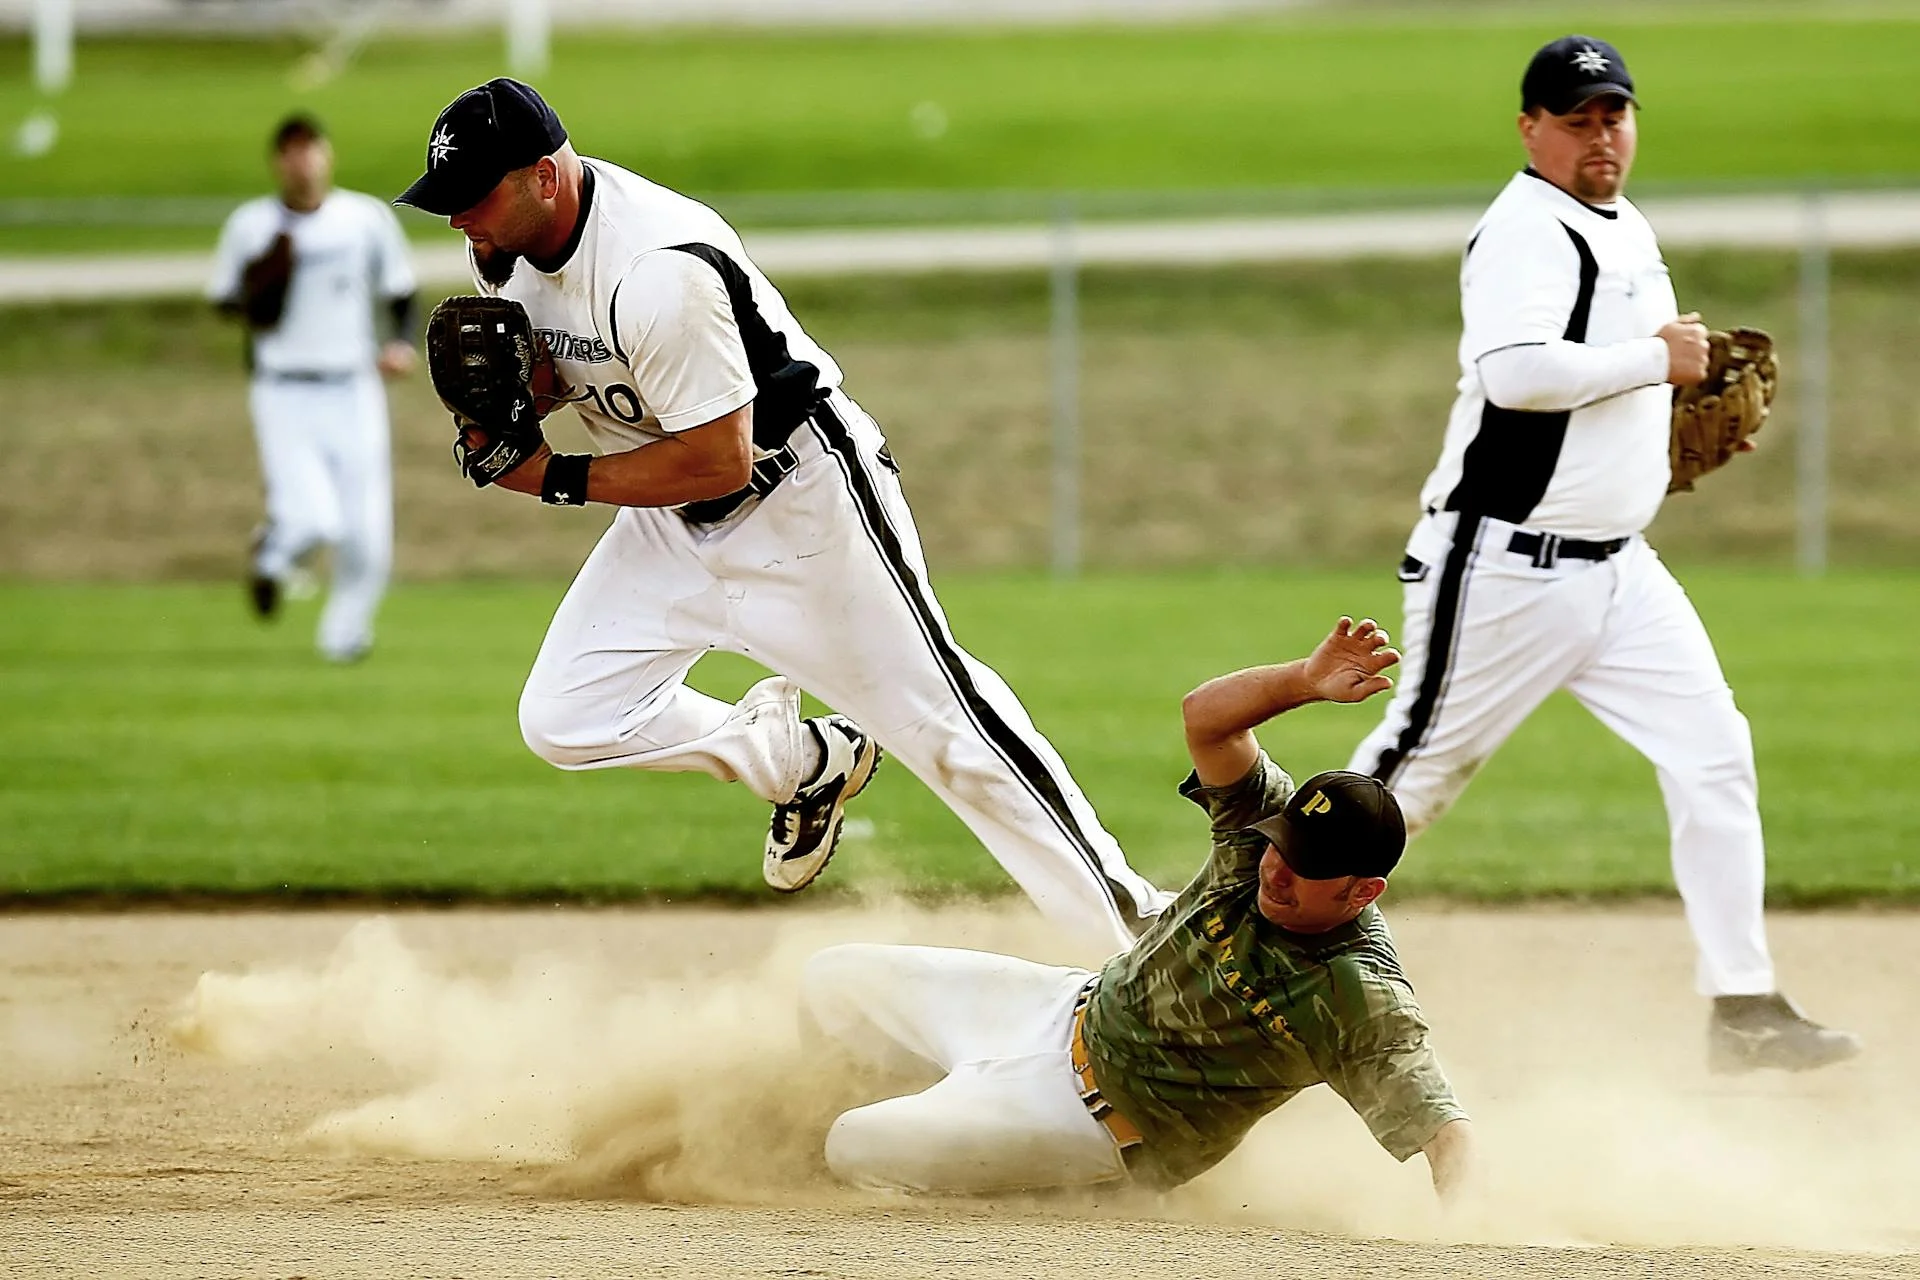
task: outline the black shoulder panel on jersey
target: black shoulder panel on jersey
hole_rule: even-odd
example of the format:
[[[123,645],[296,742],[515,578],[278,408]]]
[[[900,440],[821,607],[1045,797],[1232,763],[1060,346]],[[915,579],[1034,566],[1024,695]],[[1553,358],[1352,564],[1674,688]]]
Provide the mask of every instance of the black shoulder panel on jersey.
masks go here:
[[[620,289],[624,282],[622,277],[615,285],[610,295],[607,316],[607,336],[609,345],[622,364],[630,365],[632,360],[621,344],[617,316],[617,306]]]
[[[778,449],[799,425],[808,419],[829,392],[820,386],[820,370],[814,364],[792,357],[786,337],[767,322],[753,297],[751,282],[743,268],[723,250],[701,242],[667,246],[672,250],[687,253],[711,265],[722,279],[743,343],[756,389],[753,418],[754,444],[762,449]]]
[[[1579,258],[1579,280],[1576,300],[1563,336],[1567,341],[1585,342],[1591,307],[1597,282],[1598,270],[1597,261],[1586,239],[1571,227],[1562,224],[1574,247]]]
[[[1479,429],[1464,453],[1461,478],[1444,503],[1444,509],[1487,516],[1517,524],[1525,524],[1551,483],[1571,416],[1569,411],[1531,412],[1485,404]],[[1562,223],[1579,258],[1579,274],[1576,298],[1563,336],[1566,341],[1585,341],[1598,272],[1597,261],[1584,236]]]

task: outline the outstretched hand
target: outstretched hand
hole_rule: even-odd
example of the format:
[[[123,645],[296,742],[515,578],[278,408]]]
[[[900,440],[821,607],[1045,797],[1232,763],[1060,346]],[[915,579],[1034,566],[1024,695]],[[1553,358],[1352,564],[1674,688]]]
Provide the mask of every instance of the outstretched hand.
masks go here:
[[[1356,624],[1350,617],[1342,616],[1333,630],[1305,660],[1305,673],[1315,695],[1330,702],[1355,703],[1392,687],[1393,680],[1382,673],[1400,661],[1401,654],[1390,646],[1387,632],[1371,619],[1365,619]]]

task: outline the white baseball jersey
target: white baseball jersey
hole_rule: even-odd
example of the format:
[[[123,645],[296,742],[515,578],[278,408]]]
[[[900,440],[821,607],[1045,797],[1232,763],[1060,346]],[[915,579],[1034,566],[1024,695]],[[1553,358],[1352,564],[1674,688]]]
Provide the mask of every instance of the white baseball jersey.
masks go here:
[[[1420,494],[1427,509],[1484,515],[1568,538],[1605,540],[1641,532],[1658,511],[1670,477],[1668,445],[1672,396],[1665,343],[1653,335],[1678,314],[1671,281],[1649,223],[1624,197],[1607,208],[1585,204],[1529,170],[1516,175],[1479,220],[1462,263],[1461,376],[1440,459]]]
[[[600,453],[623,452],[717,419],[755,400],[755,443],[777,447],[818,399],[841,382],[839,366],[801,330],[778,291],[748,258],[738,235],[714,210],[605,161],[586,159],[577,235],[557,269],[547,273],[522,260],[505,286],[493,287],[474,269],[478,289],[520,302],[549,348],[594,446]]]
[[[221,302],[238,298],[245,264],[263,254],[283,229],[292,234],[294,266],[283,316],[276,326],[253,336],[253,367],[260,374],[348,374],[370,369],[377,353],[374,301],[410,295],[417,289],[407,244],[395,215],[385,202],[361,193],[335,189],[311,213],[292,212],[275,197],[261,197],[239,206],[224,224],[206,294],[210,301]]]

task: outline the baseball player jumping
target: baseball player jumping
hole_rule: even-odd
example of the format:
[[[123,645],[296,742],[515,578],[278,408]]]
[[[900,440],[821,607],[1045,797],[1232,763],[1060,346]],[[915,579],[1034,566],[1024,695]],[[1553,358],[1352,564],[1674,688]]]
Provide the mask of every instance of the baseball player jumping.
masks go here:
[[[876,424],[840,388],[841,370],[804,332],[730,227],[712,210],[605,161],[577,156],[558,117],[530,86],[500,78],[460,95],[432,125],[425,173],[398,200],[443,216],[467,236],[480,299],[449,301],[429,324],[429,363],[444,400],[472,406],[460,442],[469,477],[565,506],[600,501],[621,508],[558,608],[520,698],[520,727],[531,750],[561,769],[695,770],[744,784],[775,807],[762,863],[767,883],[783,892],[805,888],[831,857],[846,803],[868,783],[884,745],[943,798],[1049,917],[1110,948],[1128,944],[1164,896],[1130,868],[1060,760],[1002,679],[958,646],[934,595],[895,463]],[[524,358],[514,323],[527,324],[551,356],[550,389],[577,409],[598,455],[554,455],[538,434],[521,367],[505,377],[505,407],[484,407],[490,347]],[[731,706],[687,687],[688,670],[710,650],[740,652],[778,673]],[[845,713],[800,719],[800,687]]]
[[[255,539],[248,595],[262,619],[276,615],[284,584],[299,562],[324,546],[333,549],[332,585],[319,625],[318,648],[327,659],[347,663],[365,656],[373,641],[373,622],[388,579],[392,544],[391,477],[388,412],[380,375],[399,376],[411,370],[415,282],[403,233],[391,209],[375,197],[332,188],[332,150],[317,120],[300,114],[283,121],[272,136],[272,156],[279,192],[241,205],[224,225],[206,295],[223,311],[242,318],[249,326],[250,403],[265,484],[267,519]],[[391,337],[376,340],[375,298],[390,312]]]
[[[803,970],[803,1007],[811,1023],[869,1068],[890,1074],[946,1073],[931,1088],[853,1109],[830,1128],[825,1157],[835,1174],[859,1185],[952,1194],[1095,1185],[1129,1179],[1151,1188],[1194,1178],[1226,1156],[1260,1118],[1313,1084],[1329,1083],[1397,1159],[1424,1151],[1437,1192],[1451,1201],[1471,1182],[1470,1126],[1428,1041],[1428,1029],[1376,904],[1406,842],[1394,796],[1373,777],[1341,771],[1318,774],[1297,788],[1258,746],[1254,727],[1310,701],[1358,702],[1392,684],[1383,672],[1399,658],[1375,623],[1344,618],[1307,658],[1222,676],[1189,693],[1182,708],[1193,771],[1179,790],[1209,813],[1214,837],[1208,862],[1134,946],[1095,974],[980,952],[911,946],[839,945],[814,955]]]
[[[1618,49],[1599,39],[1569,35],[1539,49],[1524,74],[1519,132],[1530,163],[1492,203],[1468,241],[1462,268],[1459,394],[1400,569],[1406,615],[1406,674],[1380,725],[1359,747],[1350,766],[1389,783],[1416,834],[1445,812],[1481,765],[1550,692],[1563,687],[1653,763],[1668,807],[1674,873],[1698,951],[1697,986],[1712,998],[1708,1064],[1716,1071],[1817,1068],[1855,1055],[1859,1040],[1810,1021],[1777,990],[1763,922],[1764,854],[1752,741],[1701,621],[1685,593],[1642,535],[1669,489],[1673,387],[1699,383],[1708,370],[1708,334],[1695,315],[1678,315],[1673,287],[1650,225],[1622,194],[1636,151],[1636,89]]]

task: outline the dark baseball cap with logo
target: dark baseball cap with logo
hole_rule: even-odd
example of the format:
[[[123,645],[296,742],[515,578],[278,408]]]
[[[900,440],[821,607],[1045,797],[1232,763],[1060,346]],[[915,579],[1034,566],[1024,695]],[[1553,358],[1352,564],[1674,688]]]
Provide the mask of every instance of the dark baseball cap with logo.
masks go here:
[[[1605,94],[1615,94],[1637,104],[1634,82],[1619,51],[1608,42],[1587,36],[1569,35],[1550,42],[1535,53],[1522,79],[1522,112],[1541,108],[1554,115],[1567,115],[1595,97]]]
[[[1308,880],[1387,876],[1399,862],[1407,840],[1404,819],[1394,795],[1381,781],[1368,775],[1342,770],[1319,773],[1298,787],[1280,813],[1248,828],[1269,840],[1295,875]]]
[[[462,93],[437,117],[428,141],[426,172],[393,201],[446,217],[461,213],[483,200],[505,176],[561,149],[569,136],[557,115],[531,86],[504,76]]]

